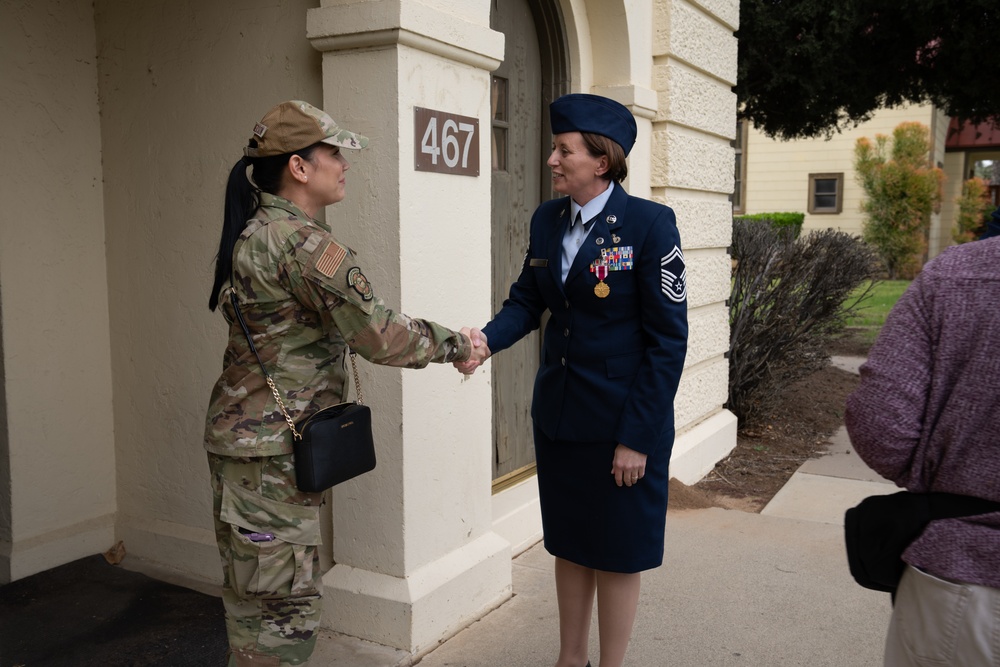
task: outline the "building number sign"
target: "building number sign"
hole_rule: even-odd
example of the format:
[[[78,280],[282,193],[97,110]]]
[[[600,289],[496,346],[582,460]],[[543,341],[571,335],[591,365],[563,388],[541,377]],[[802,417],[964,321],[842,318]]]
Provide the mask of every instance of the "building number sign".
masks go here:
[[[414,108],[415,125],[415,170],[420,171],[427,171],[452,174],[479,176],[479,148],[478,119],[419,107]]]

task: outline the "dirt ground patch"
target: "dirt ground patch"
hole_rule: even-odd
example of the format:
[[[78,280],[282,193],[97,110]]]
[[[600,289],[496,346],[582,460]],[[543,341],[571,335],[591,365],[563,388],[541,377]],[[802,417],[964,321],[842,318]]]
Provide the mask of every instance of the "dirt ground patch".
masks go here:
[[[688,486],[674,479],[670,483],[670,509],[693,509],[709,507],[720,507],[758,513],[807,459],[823,455],[828,449],[830,436],[843,424],[845,398],[856,388],[859,380],[857,375],[832,366],[827,367],[786,387],[776,407],[758,429],[742,429],[738,432],[736,448],[728,457],[719,462],[705,478],[693,486]],[[831,348],[831,355],[866,356],[868,347],[859,337],[848,334]]]

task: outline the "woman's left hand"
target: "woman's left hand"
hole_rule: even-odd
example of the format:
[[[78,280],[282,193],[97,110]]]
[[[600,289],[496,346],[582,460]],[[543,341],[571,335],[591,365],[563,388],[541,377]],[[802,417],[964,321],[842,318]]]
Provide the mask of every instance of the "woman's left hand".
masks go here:
[[[618,444],[615,450],[612,471],[616,484],[620,487],[624,485],[630,487],[644,477],[647,455]]]

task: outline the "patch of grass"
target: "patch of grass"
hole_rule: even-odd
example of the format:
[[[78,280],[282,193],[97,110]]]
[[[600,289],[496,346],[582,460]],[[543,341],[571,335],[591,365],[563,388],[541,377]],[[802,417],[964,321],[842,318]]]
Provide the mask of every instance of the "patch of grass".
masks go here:
[[[873,327],[880,329],[891,309],[910,284],[910,280],[884,280],[875,282],[872,292],[859,306],[855,313],[846,320],[847,327]],[[848,299],[849,304],[867,289],[867,284],[858,288]]]
[[[910,284],[910,280],[882,280],[875,281],[870,295],[862,301],[853,315],[846,320],[847,334],[857,339],[862,346],[870,347],[877,337],[891,309]],[[859,287],[847,300],[847,305],[852,303],[866,290],[867,284]]]

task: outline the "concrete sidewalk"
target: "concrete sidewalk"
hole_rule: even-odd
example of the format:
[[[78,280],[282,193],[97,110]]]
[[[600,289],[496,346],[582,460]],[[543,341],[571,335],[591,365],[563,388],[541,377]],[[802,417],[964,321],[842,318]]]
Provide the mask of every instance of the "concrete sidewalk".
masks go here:
[[[644,573],[640,607],[626,663],[630,667],[773,667],[777,666],[844,667],[881,665],[883,638],[890,616],[890,596],[859,588],[848,575],[841,525],[844,511],[867,495],[896,491],[860,462],[842,429],[834,438],[827,455],[805,462],[760,514],[720,509],[668,510],[665,561],[661,568]],[[0,667],[12,665],[218,665],[225,650],[224,626],[216,589],[173,580],[162,571],[156,578],[108,565],[99,555],[55,568],[3,587],[0,609]],[[513,598],[421,657],[324,630],[310,665],[321,667],[552,667],[558,652],[558,628],[553,576],[553,560],[539,543],[513,560]],[[594,667],[599,667],[598,634],[594,626],[590,656]],[[860,360],[834,358],[835,365],[854,371]]]
[[[792,666],[868,667],[881,664],[884,638],[891,610],[889,595],[861,589],[850,577],[843,545],[843,513],[867,495],[897,491],[865,466],[852,450],[844,428],[834,436],[828,455],[805,463],[760,514],[718,509],[668,511],[664,566],[644,574],[640,606],[626,664],[637,667]],[[554,665],[558,650],[558,628],[553,579],[553,559],[539,543],[513,560],[514,598],[416,661],[405,653],[330,634],[325,635],[311,664],[359,667],[539,667]],[[598,667],[597,624],[591,631],[591,661]],[[861,360],[835,359],[836,365],[854,371]]]

